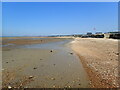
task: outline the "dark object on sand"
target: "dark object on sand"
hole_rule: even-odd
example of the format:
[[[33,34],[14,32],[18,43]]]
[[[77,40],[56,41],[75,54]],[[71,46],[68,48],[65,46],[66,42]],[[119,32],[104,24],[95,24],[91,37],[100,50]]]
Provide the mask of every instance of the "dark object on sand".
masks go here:
[[[55,78],[51,78],[51,80],[55,80]]]
[[[34,76],[29,76],[29,79],[32,79],[33,77]]]
[[[49,52],[54,52],[52,50]]]
[[[39,59],[42,60],[44,59]]]
[[[42,43],[42,40],[41,41]]]
[[[52,64],[55,66],[57,64]]]
[[[8,63],[7,61],[6,63]]]
[[[116,52],[118,53],[114,53],[117,55],[119,55],[119,52]]]
[[[73,55],[73,53],[69,53],[72,55]]]
[[[37,69],[37,67],[32,68],[35,69]]]

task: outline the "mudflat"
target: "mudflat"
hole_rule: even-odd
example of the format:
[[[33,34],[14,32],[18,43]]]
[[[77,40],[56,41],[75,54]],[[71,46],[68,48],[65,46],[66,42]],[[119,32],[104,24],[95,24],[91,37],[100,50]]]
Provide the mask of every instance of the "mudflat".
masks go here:
[[[50,38],[52,37],[46,38],[37,38],[31,37],[33,38],[6,38],[2,40],[3,44],[2,51],[3,55],[2,62],[3,83],[3,87],[24,88],[89,88],[87,87],[96,88],[118,88],[119,86],[119,54],[120,53],[118,50],[120,41],[116,39],[93,38],[62,38],[58,37]]]
[[[2,63],[2,70],[3,78],[2,76],[3,82],[3,88],[76,88],[84,88],[89,87],[89,79],[87,74],[83,67],[82,63],[80,62],[79,58],[71,49],[69,43],[74,39],[58,38],[54,38],[48,39],[50,38],[43,38],[37,39],[35,38],[25,39],[21,38],[23,39],[4,39],[3,42],[3,49],[2,54],[3,52]],[[42,39],[42,43],[41,41]]]

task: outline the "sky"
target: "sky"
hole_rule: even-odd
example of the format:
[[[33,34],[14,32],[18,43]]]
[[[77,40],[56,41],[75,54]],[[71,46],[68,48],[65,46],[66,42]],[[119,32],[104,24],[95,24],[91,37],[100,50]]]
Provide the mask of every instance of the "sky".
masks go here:
[[[89,32],[95,33],[96,32],[105,32],[114,31],[118,30],[118,3],[116,2],[3,2],[2,5],[2,32],[3,36],[31,36],[50,35],[58,35],[79,34],[83,34]]]

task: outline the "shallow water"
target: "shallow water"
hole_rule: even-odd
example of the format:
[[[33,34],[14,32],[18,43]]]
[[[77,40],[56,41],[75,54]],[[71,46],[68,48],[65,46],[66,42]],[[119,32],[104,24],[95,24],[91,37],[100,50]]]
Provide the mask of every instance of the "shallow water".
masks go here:
[[[70,40],[63,40],[65,41],[47,43],[45,44],[37,44],[20,46],[18,50],[17,48],[16,51],[9,51],[5,54],[4,52],[4,57],[8,59],[8,58],[13,59],[13,58],[17,60],[14,63],[16,66],[10,67],[13,68],[20,67],[20,66],[22,62],[25,66],[21,72],[17,72],[18,75],[19,73],[19,76],[26,75],[31,76],[29,75],[35,76],[35,80],[27,85],[25,86],[28,87],[42,87],[46,88],[63,87],[61,88],[68,87],[72,87],[76,88],[80,87],[81,88],[85,88],[89,87],[89,83],[86,72],[85,71],[78,57],[69,47],[68,42],[72,41]],[[9,68],[9,66],[11,66],[11,62],[9,65],[4,64],[4,62],[3,61],[4,68]],[[35,67],[37,69],[32,69]],[[49,51],[53,50],[52,51],[52,52]],[[24,54],[24,58],[23,56]],[[41,61],[40,59],[41,57]],[[73,54],[70,54],[71,53]]]

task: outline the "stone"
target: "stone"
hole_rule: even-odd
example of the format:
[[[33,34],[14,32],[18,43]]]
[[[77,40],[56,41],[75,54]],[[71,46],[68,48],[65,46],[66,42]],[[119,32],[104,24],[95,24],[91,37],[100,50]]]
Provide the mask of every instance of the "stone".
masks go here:
[[[13,87],[9,86],[7,87],[10,89]]]
[[[119,52],[116,52],[118,53],[114,53],[117,55],[119,55]]]
[[[37,69],[37,67],[32,68],[35,69]]]
[[[29,76],[29,79],[32,79],[33,77],[34,76]]]
[[[55,78],[51,78],[51,80],[55,80]]]

